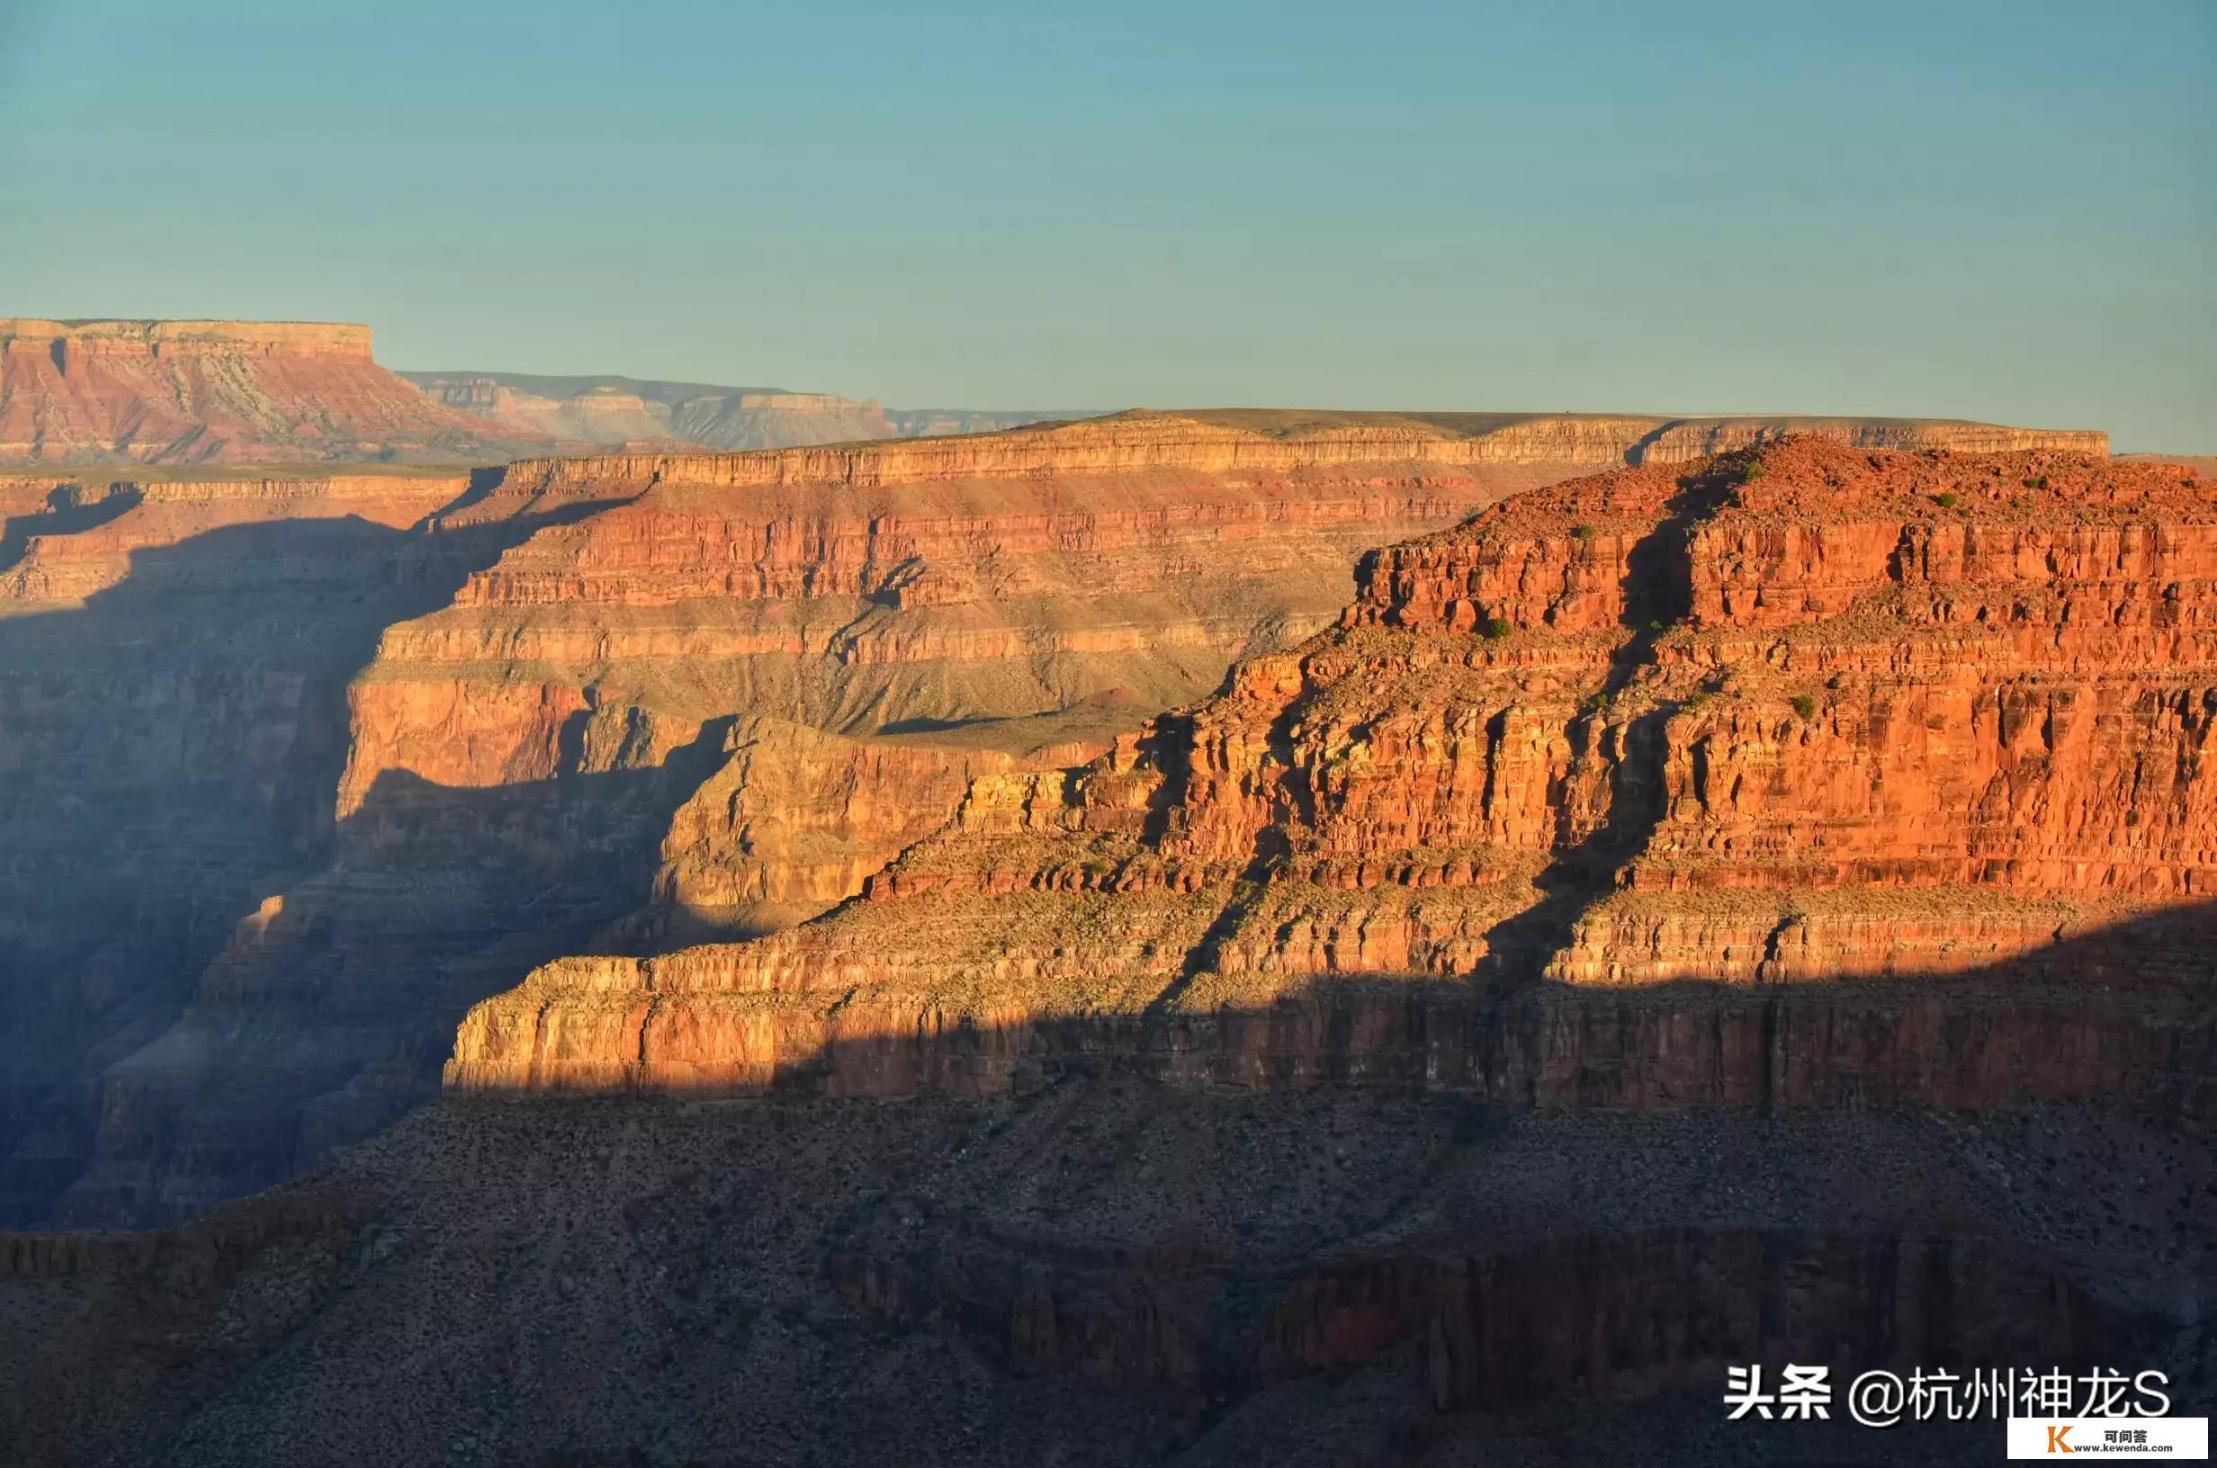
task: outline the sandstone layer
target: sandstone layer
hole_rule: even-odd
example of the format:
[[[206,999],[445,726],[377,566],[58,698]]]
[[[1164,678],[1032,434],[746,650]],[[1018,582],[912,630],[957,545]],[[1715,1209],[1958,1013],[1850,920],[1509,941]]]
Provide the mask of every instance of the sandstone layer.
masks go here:
[[[1263,1085],[1370,1079],[1461,1088],[1528,1105],[1837,1104],[2103,1098],[2200,1125],[2212,1118],[2212,890],[2217,887],[2217,497],[2189,471],[2049,452],[1975,457],[1871,451],[1800,438],[1699,464],[1622,470],[1516,496],[1459,527],[1372,554],[1338,626],[1287,652],[1248,658],[1216,699],[1156,721],[1084,768],[975,781],[954,823],[872,880],[865,900],[775,937],[651,958],[566,958],[471,1012],[447,1075],[461,1089],[995,1093],[1105,1061],[1191,1084]]]
[[[497,426],[428,398],[373,360],[368,327],[331,323],[0,319],[0,461],[171,464],[267,464],[375,461],[491,462],[546,441],[534,434]]]

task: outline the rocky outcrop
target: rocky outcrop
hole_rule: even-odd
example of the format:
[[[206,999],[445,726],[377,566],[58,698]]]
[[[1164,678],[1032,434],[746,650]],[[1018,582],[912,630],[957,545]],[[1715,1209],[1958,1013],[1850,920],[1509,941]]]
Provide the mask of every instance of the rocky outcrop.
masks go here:
[[[1856,1099],[1981,1106],[2023,1097],[2106,1098],[2203,1123],[2210,1118],[2211,914],[2217,798],[2209,756],[2217,712],[2217,501],[2191,472],[2063,455],[1905,456],[1804,437],[1682,469],[1632,468],[1514,497],[1459,527],[1376,553],[1338,626],[1294,651],[1247,660],[1216,699],[1156,722],[1081,770],[980,784],[954,825],[872,880],[868,899],[792,933],[644,961],[568,959],[471,1012],[447,1075],[458,1088],[989,1093],[1104,1060],[1199,1085],[1371,1078],[1454,1087],[1529,1104],[1846,1104]]]
[[[481,420],[433,401],[372,360],[368,327],[328,323],[196,321],[57,321],[0,318],[0,461],[169,464],[403,461],[488,462],[527,449],[536,437],[491,429]]]

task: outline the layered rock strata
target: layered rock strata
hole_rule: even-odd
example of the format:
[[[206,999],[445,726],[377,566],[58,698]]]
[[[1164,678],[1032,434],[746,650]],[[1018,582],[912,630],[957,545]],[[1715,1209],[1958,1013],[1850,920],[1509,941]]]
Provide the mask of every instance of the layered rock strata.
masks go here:
[[[197,950],[192,1002],[173,1023],[100,1050],[92,1142],[74,1122],[42,1142],[41,1188],[66,1180],[61,1216],[85,1222],[168,1218],[280,1178],[388,1119],[435,1083],[443,1051],[466,1006],[564,951],[633,951],[775,928],[824,910],[949,817],[974,777],[1051,769],[1091,756],[1149,713],[1207,692],[1239,652],[1280,645],[1326,622],[1345,599],[1349,566],[1362,549],[1457,519],[1545,467],[1489,474],[1397,459],[1239,479],[1202,468],[1131,476],[1042,471],[1020,481],[931,479],[738,491],[667,470],[640,480],[622,460],[553,462],[479,474],[394,544],[447,565],[463,547],[497,547],[463,585],[413,578],[402,616],[363,603],[376,642],[331,649],[345,685],[321,747],[338,760],[297,861],[261,860],[259,881],[203,912],[233,931]],[[374,561],[298,575],[281,553],[239,575],[240,596],[323,596],[373,568]],[[61,574],[71,554],[114,571],[114,547],[42,539],[33,591],[87,593],[101,576]],[[142,548],[129,582],[89,596],[89,609],[178,581]],[[148,502],[98,530],[119,546],[169,509]],[[188,539],[196,565],[217,538]]]
[[[1262,1085],[1337,1077],[1443,1085],[1536,1104],[1995,1104],[2015,1097],[2108,1098],[2199,1123],[2211,1117],[2212,884],[2217,880],[2217,498],[2189,471],[2050,453],[1978,457],[1870,452],[1807,437],[1692,466],[1628,469],[1510,498],[1463,526],[1375,553],[1339,625],[1290,652],[1248,659],[1217,698],[1151,725],[1082,769],[977,782],[954,823],[872,880],[867,899],[792,933],[653,959],[565,959],[471,1012],[447,1074],[456,1088],[990,1093],[1105,1061],[1195,1083]]]
[[[467,1007],[560,953],[636,953],[777,929],[835,905],[971,800],[1047,817],[1062,766],[1099,755],[1150,713],[1206,695],[1234,657],[1286,648],[1338,616],[1361,552],[1464,517],[1505,492],[1562,478],[1585,447],[1550,430],[1472,448],[1527,421],[1497,415],[1145,415],[968,440],[730,456],[648,455],[538,461],[464,477],[377,475],[191,483],[146,473],[123,487],[10,477],[1,586],[17,612],[5,680],[16,757],[14,931],[52,927],[26,954],[65,1029],[23,1028],[10,1124],[13,1216],[109,1221],[164,1219],[292,1172],[420,1095]],[[131,947],[101,958],[101,873],[135,873],[123,887]],[[167,678],[128,710],[112,704],[143,664]],[[95,758],[84,720],[137,742]],[[1070,881],[1095,881],[1114,856],[1087,852]],[[886,883],[935,881],[919,863]]]
[[[489,426],[484,420],[434,401],[373,360],[368,327],[333,323],[0,319],[0,459],[141,464],[359,462],[388,458],[422,461],[486,462],[528,449],[537,436]]]

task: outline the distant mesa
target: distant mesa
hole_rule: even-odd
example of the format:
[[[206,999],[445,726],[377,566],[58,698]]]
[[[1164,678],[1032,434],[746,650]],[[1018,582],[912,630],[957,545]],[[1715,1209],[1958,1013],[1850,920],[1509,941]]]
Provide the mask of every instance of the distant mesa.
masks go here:
[[[84,464],[208,464],[350,462],[490,462],[553,444],[531,434],[512,435],[430,399],[372,359],[370,328],[355,323],[0,319],[0,460]]]
[[[894,438],[975,433],[1092,416],[1091,411],[1049,410],[888,409],[875,401],[783,389],[602,376],[563,376],[477,371],[401,373],[439,402],[514,427],[603,448],[665,441],[674,446],[728,450],[769,449]]]

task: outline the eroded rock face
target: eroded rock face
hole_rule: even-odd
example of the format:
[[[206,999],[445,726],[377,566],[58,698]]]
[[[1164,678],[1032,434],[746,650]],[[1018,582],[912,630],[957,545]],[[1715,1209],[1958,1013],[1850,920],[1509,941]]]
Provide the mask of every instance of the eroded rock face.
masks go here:
[[[100,1221],[180,1214],[376,1127],[439,1058],[431,1023],[463,1014],[444,1096],[296,1183],[149,1236],[0,1233],[0,1435],[33,1461],[424,1461],[706,1460],[738,1442],[775,1461],[1385,1464],[1530,1459],[1534,1440],[1565,1462],[1978,1461],[1999,1433],[1991,1421],[1881,1434],[1795,1422],[1716,1433],[1725,1366],[2149,1366],[2171,1372],[2179,1411],[2207,1410],[2217,1076],[2209,743],[2217,686],[2217,498],[2188,472],[2046,452],[1946,458],[1794,439],[1687,465],[1649,464],[1511,496],[1460,525],[1364,555],[1352,597],[1304,640],[1249,622],[1250,655],[1211,699],[1156,716],[1129,673],[1178,643],[1183,580],[1253,587],[1407,511],[1322,512],[1439,493],[1469,466],[1144,467],[1038,476],[970,450],[893,487],[862,458],[711,469],[669,457],[482,479],[386,557],[331,557],[437,593],[436,608],[388,628],[343,703],[348,748],[327,750],[328,857],[232,927],[183,1022],[106,1078],[100,1154],[63,1211]],[[751,940],[638,953],[720,925],[772,929],[861,885],[834,913]],[[1084,519],[1084,497],[1121,482],[1116,518]]]
[[[1506,1099],[1622,1105],[2106,1097],[2193,1119],[2209,1118],[2217,696],[2217,497],[2188,471],[2048,453],[1975,457],[1867,452],[1808,437],[1693,466],[1629,469],[1514,497],[1460,527],[1376,553],[1339,625],[1293,651],[1245,661],[1219,697],[1153,724],[1082,769],[979,783],[956,823],[872,880],[868,900],[792,933],[653,959],[565,959],[472,1011],[447,1074],[459,1089],[994,1091],[1083,1063],[1127,1064],[1195,1084],[1374,1078],[1471,1088]]]
[[[369,328],[349,324],[215,321],[64,321],[0,318],[0,459],[143,464],[355,462],[386,458],[420,461],[485,462],[529,449],[535,434],[496,426],[430,399],[372,359]]]
[[[223,663],[226,680],[123,714],[94,699],[19,749],[33,787],[107,811],[138,808],[175,838],[143,843],[173,873],[230,873],[214,885],[165,880],[135,900],[194,915],[191,941],[132,949],[130,992],[162,999],[117,1009],[90,952],[40,968],[82,1038],[24,1040],[43,1057],[25,1076],[21,1217],[65,1189],[64,1216],[89,1222],[169,1218],[285,1175],[392,1116],[422,1092],[466,1006],[562,952],[644,949],[774,928],[825,910],[950,816],[975,777],[1057,768],[1104,751],[1116,732],[1214,685],[1233,656],[1320,627],[1345,599],[1349,566],[1362,549],[1458,518],[1545,466],[1500,475],[1399,460],[1235,479],[1204,469],[1065,476],[1050,463],[1022,479],[720,487],[613,461],[556,461],[420,484],[397,477],[126,486],[108,495],[23,480],[25,553],[5,578],[21,617],[20,695],[45,709],[48,649],[121,687],[102,658],[137,658],[142,621],[178,631],[163,667]],[[178,760],[68,765],[81,716],[116,730],[233,731],[198,759],[258,793],[209,798],[180,823]],[[33,801],[29,850],[60,844],[69,862],[21,872],[22,906],[64,936],[96,933],[97,886],[49,879],[113,860],[86,826]],[[248,629],[283,624],[302,666],[257,652]],[[315,711],[300,738],[265,703],[281,695]],[[279,842],[257,815],[280,789]],[[267,761],[308,772],[273,787]],[[235,639],[200,614],[239,619]]]
[[[123,482],[23,478],[0,537],[0,845],[0,1137],[0,1217],[41,1217],[84,1166],[99,1075],[161,1035],[241,916],[255,911],[280,876],[319,859],[333,836],[332,792],[348,747],[345,687],[386,623],[444,601],[464,574],[529,526],[490,526],[433,543],[408,527],[468,491],[467,475],[370,474],[321,478]]]
[[[1529,906],[1546,841],[1521,835],[1526,881],[1475,849],[1396,859],[1390,832],[1345,828],[1345,868],[1319,865],[1286,936],[1260,939],[1227,913],[1279,804],[1295,799],[1272,726],[1323,653],[1272,658],[1342,615],[1362,552],[1461,519],[1507,492],[1560,479],[1589,455],[1622,457],[1653,420],[1227,413],[1137,416],[973,439],[727,456],[655,454],[535,461],[467,476],[373,475],[111,485],[6,477],[0,699],[14,734],[7,908],[40,997],[11,1032],[12,1215],[108,1222],[169,1218],[291,1173],[420,1096],[468,1008],[560,954],[633,955],[782,928],[853,897],[893,858],[949,821],[988,858],[915,856],[881,877],[877,894],[1014,897],[1112,924],[1151,882],[1159,905],[1104,962],[1089,936],[1054,938],[1038,972],[1110,978],[1138,1002],[1195,972],[1458,971],[1516,936],[1491,927]],[[1768,910],[1680,939],[1627,908],[1611,964],[1634,942],[1759,949],[1774,970],[1851,943],[1882,952],[1908,925],[1794,926]],[[688,1087],[817,1074],[812,990],[782,1037],[739,1049],[701,1022],[667,1074]],[[2063,922],[2043,909],[1995,916],[1987,949],[1969,949],[1943,914],[1927,947],[1996,957]],[[1116,743],[1154,712],[1205,697],[1239,655],[1257,659],[1217,710]],[[1532,795],[1542,825],[1570,724],[1530,733]],[[833,1058],[842,1088],[890,1091],[941,1063],[916,1056],[874,1079]],[[869,998],[847,1017],[934,1033],[907,1000]],[[1217,770],[1172,746],[1187,727],[1250,764]],[[1014,1023],[1032,1010],[1020,1002],[935,1010]],[[1564,799],[1601,809],[1592,759]],[[886,949],[962,925],[951,907]],[[1032,958],[995,955],[988,975],[1020,975]],[[1531,1051],[1512,1068],[1537,1076],[1561,1062]]]

